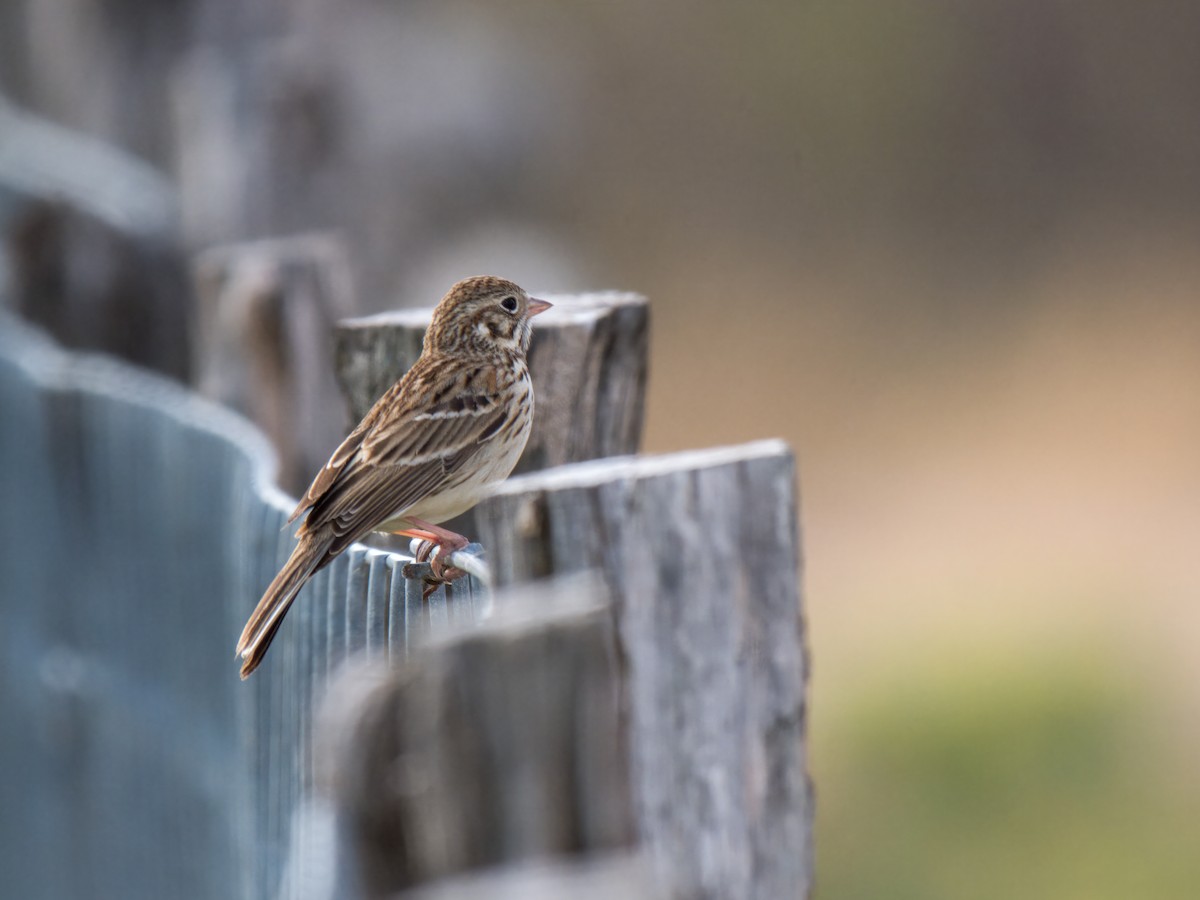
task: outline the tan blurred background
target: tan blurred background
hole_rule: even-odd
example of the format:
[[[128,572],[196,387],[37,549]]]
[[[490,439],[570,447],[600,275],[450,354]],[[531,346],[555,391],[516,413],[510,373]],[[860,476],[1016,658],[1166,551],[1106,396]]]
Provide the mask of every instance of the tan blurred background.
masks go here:
[[[0,15],[3,91],[26,107],[115,143],[161,168],[182,185],[184,239],[197,250],[218,234],[245,237],[332,226],[348,236],[363,310],[432,301],[457,277],[491,270],[540,290],[631,288],[653,299],[654,330],[646,447],[650,453],[782,435],[800,458],[812,686],[812,767],[818,793],[819,898],[1194,897],[1200,882],[1200,627],[1200,6],[1168,2],[784,2],[440,2],[157,3],[12,0]],[[310,65],[336,89],[284,138],[307,153],[318,176],[280,188],[268,207],[238,205],[256,171],[198,142],[211,104],[196,93],[194,46],[218,47],[230,72],[252,74],[255,51]],[[188,173],[216,158],[229,164],[228,184],[198,191]]]

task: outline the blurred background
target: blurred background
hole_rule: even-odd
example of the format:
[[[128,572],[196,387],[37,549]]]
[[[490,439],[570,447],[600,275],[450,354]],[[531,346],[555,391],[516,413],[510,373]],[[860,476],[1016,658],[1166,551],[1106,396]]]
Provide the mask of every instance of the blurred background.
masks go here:
[[[332,228],[346,240],[359,312],[434,302],[456,278],[491,271],[538,290],[634,289],[651,297],[654,321],[645,451],[659,452],[781,435],[798,451],[812,680],[811,767],[817,790],[818,898],[1191,897],[1200,881],[1200,605],[1200,5],[1032,0],[910,3],[888,0],[608,3],[334,0],[7,0],[0,9],[0,151],[18,109],[92,136],[157,170],[173,203],[168,231],[189,254],[219,242]]]

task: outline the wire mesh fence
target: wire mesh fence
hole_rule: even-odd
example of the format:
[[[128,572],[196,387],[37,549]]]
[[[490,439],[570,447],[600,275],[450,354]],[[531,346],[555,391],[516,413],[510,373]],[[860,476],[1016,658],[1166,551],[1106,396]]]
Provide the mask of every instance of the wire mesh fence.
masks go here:
[[[6,784],[6,815],[0,817],[0,864],[7,896],[59,898],[68,896],[173,897],[331,897],[351,888],[334,855],[335,830],[317,787],[311,737],[314,702],[333,670],[360,650],[379,658],[400,657],[438,625],[475,618],[482,606],[482,589],[468,578],[422,603],[420,582],[402,577],[403,556],[356,546],[316,576],[297,603],[260,673],[240,684],[232,647],[249,610],[293,545],[285,523],[292,502],[273,486],[274,458],[260,434],[241,419],[175,384],[103,357],[68,353],[9,317],[0,321],[0,647],[0,765]]]

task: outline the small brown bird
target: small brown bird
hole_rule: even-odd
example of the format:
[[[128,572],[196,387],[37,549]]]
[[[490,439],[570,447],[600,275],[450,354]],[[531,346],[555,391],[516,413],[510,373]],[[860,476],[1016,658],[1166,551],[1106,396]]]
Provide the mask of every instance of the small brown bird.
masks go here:
[[[467,538],[436,525],[475,506],[489,485],[507,477],[524,449],[533,420],[534,396],[526,361],[531,334],[530,319],[552,305],[531,297],[514,282],[482,275],[456,283],[438,305],[424,339],[422,354],[410,370],[376,402],[320,471],[288,521],[307,513],[297,532],[298,545],[264,593],[240,636],[236,651],[242,660],[241,677],[246,678],[261,662],[290,605],[309,578],[354,543],[375,530],[428,540],[440,546],[442,557],[467,545]]]

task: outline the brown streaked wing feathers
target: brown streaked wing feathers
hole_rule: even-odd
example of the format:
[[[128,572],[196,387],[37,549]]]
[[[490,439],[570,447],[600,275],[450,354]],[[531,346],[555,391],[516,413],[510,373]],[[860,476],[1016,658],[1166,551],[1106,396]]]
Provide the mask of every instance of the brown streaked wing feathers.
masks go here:
[[[438,489],[485,443],[497,433],[507,414],[498,395],[482,389],[508,385],[486,366],[457,367],[441,380],[443,395],[453,395],[435,406],[413,408],[403,389],[421,362],[383,397],[341,446],[314,481],[294,516],[309,510],[302,529],[309,533],[326,533],[334,537],[326,559],[336,555],[402,509],[409,508]],[[395,408],[396,401],[408,407]]]
[[[410,507],[437,490],[493,435],[505,416],[504,410],[497,410],[491,416],[475,418],[469,434],[459,434],[465,429],[443,430],[437,444],[443,450],[436,458],[412,465],[376,461],[364,451],[344,470],[342,475],[314,505],[305,522],[306,529],[313,531],[328,527],[338,536],[338,546],[347,537],[346,545],[360,538],[398,511]],[[456,439],[453,444],[447,439],[452,436]],[[424,425],[427,420],[413,424]]]
[[[336,493],[329,497],[328,507],[323,497],[310,514],[305,527],[312,529],[314,517],[318,523],[316,528],[332,532],[333,539],[328,552],[331,558],[368,534],[398,510],[412,505],[435,490],[446,476],[442,461],[436,460],[416,467],[386,467],[390,472],[377,467],[347,471],[347,476],[338,483]]]
[[[335,482],[347,464],[356,455],[373,419],[368,415],[343,442],[335,451],[328,462],[319,472],[301,500],[289,517],[288,524],[293,522],[321,498]]]
[[[408,387],[423,377],[421,371],[429,368],[422,356],[401,379],[384,392],[353,430],[336,449],[327,463],[317,475],[288,520],[290,524],[307,510],[314,506],[338,479],[343,471],[359,453],[361,446],[377,425],[393,415],[404,417],[404,404],[411,405],[413,392]]]
[[[469,361],[448,364],[445,359],[437,361],[437,383],[428,383],[435,366],[424,356],[374,404],[321,470],[290,517],[289,523],[311,509],[305,523],[310,530],[317,530],[326,516],[316,515],[318,507],[324,507],[326,494],[341,495],[338,485],[362,468],[378,465],[404,465],[407,460],[422,456],[449,457],[469,448],[474,441],[490,439],[495,427],[488,413],[496,409],[511,381],[493,367]],[[435,488],[436,482],[405,504],[410,505]],[[425,484],[425,473],[413,471],[413,481]],[[393,471],[386,476],[406,483],[409,479]],[[440,418],[416,418],[429,413],[444,415]],[[430,398],[441,401],[429,407]],[[424,461],[414,465],[414,470],[424,465]]]
[[[447,402],[406,416],[401,420],[382,424],[363,440],[361,450],[364,460],[371,464],[403,464],[407,461],[431,455],[440,457],[451,455],[475,440],[491,421],[499,402],[499,397],[474,394],[471,408],[451,409]],[[419,415],[439,416],[435,418],[416,418]]]

